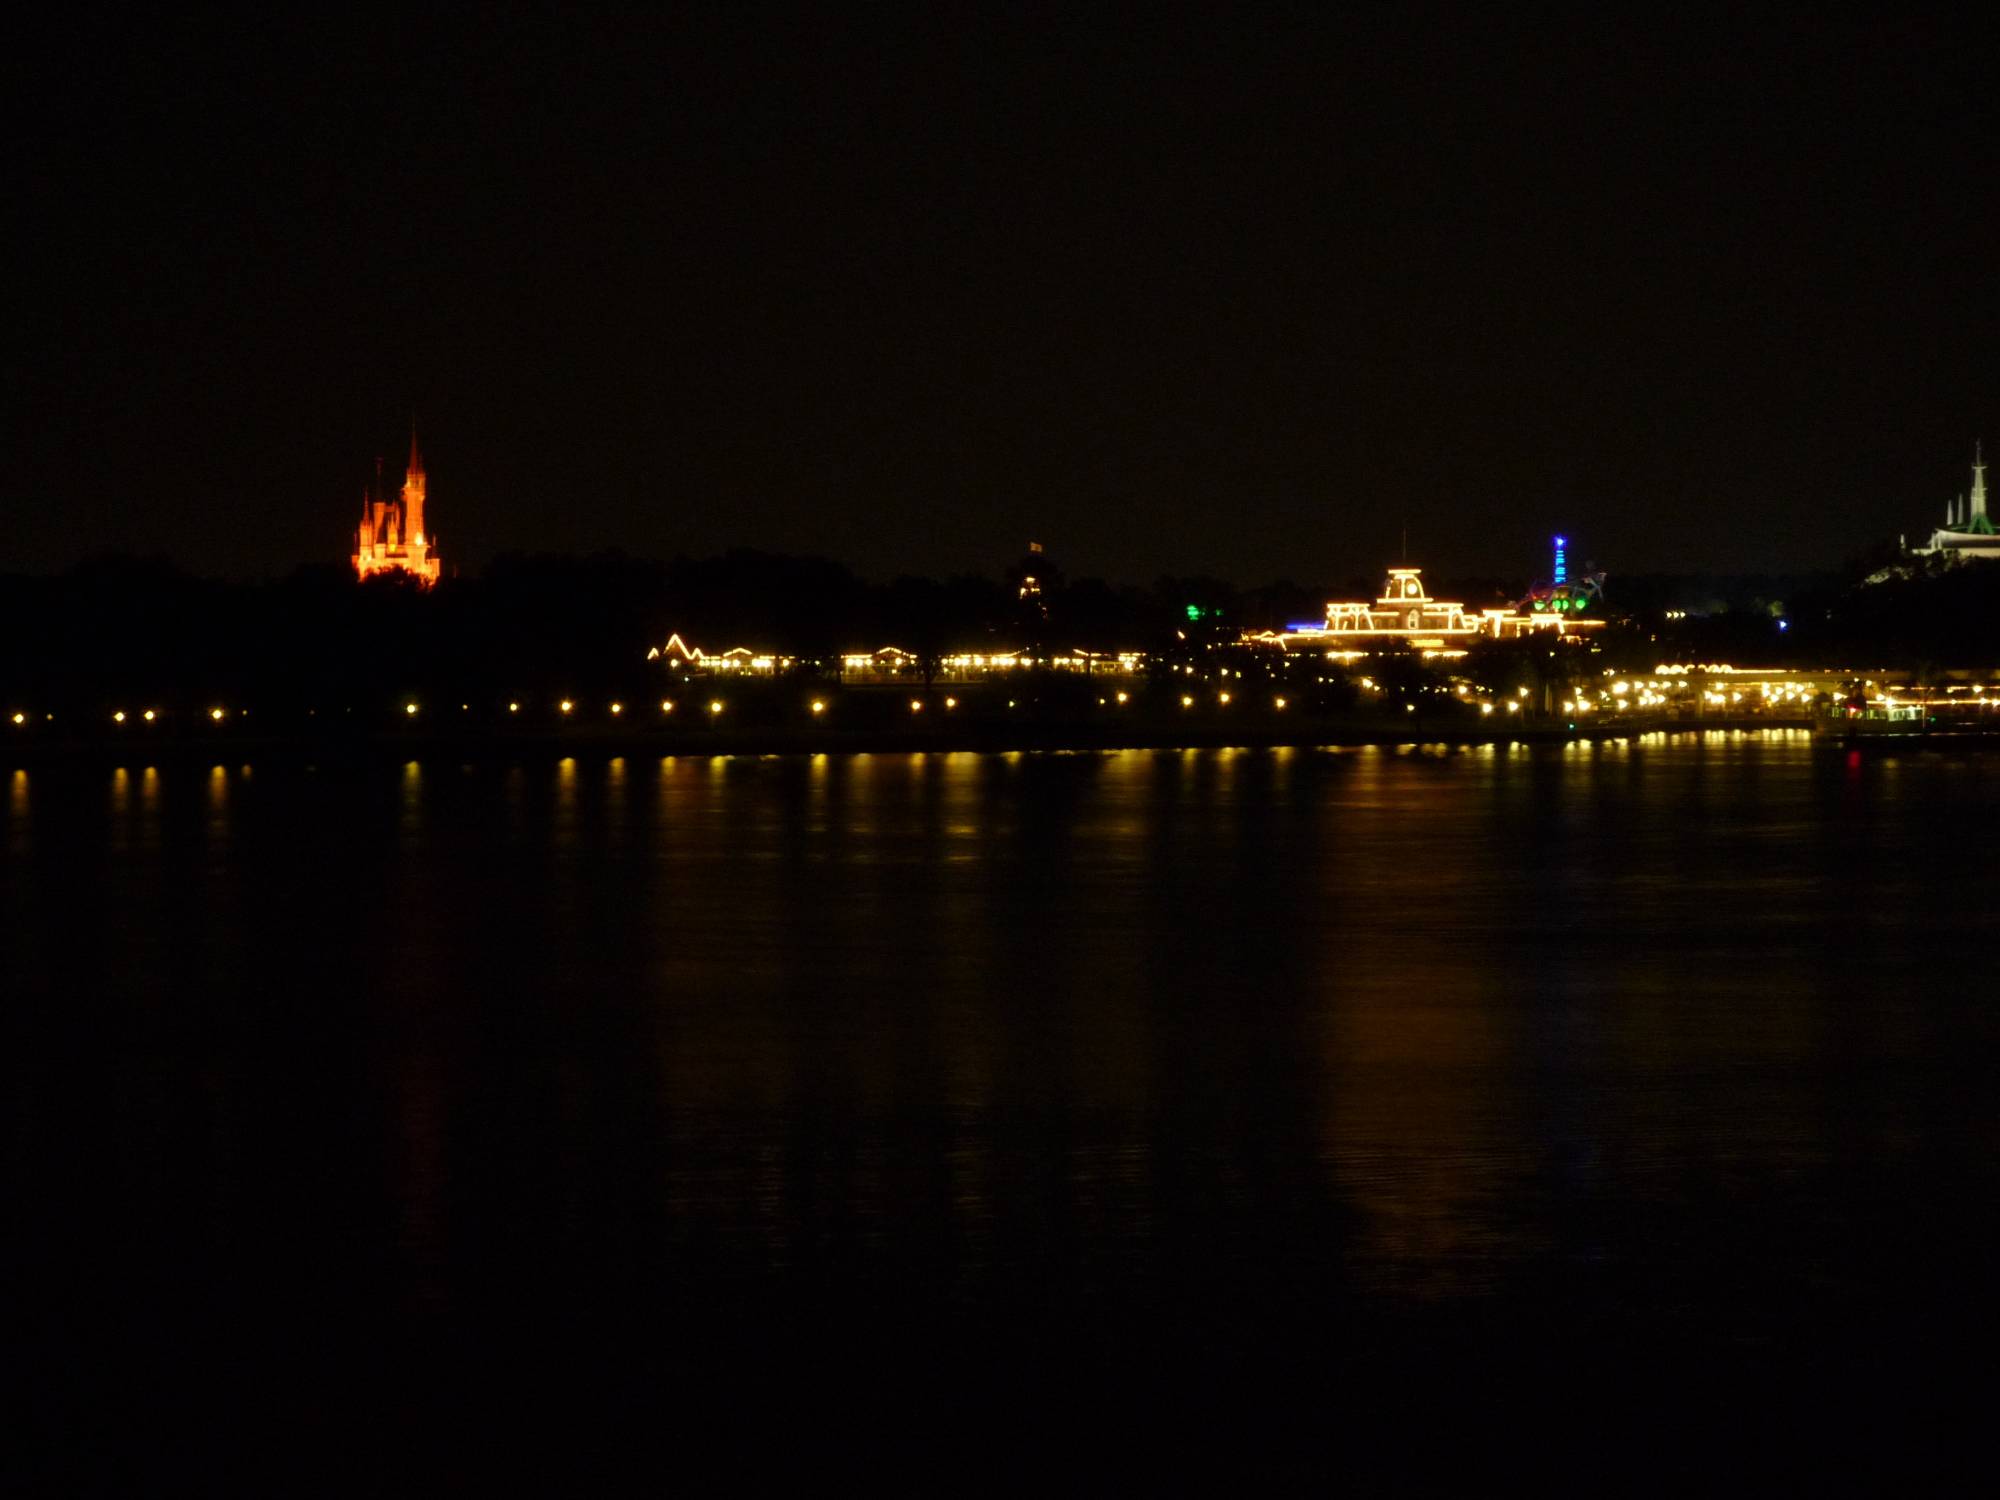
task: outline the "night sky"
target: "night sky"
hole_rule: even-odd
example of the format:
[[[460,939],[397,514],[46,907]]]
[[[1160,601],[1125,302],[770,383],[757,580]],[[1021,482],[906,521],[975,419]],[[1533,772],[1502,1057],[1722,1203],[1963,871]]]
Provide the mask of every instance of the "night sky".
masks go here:
[[[375,455],[397,474],[413,411],[431,463],[431,516],[448,561],[472,572],[503,550],[709,552],[739,545],[831,555],[867,573],[997,571],[1035,537],[1075,575],[1341,579],[1391,560],[1406,522],[1412,558],[1442,572],[1531,575],[1555,529],[1612,572],[1832,566],[1872,541],[1938,521],[1978,436],[2000,444],[1994,80],[1983,50],[1920,18],[1804,29],[1780,8],[1657,26],[1514,6],[1505,17],[1415,5],[1357,14],[1047,7],[779,10],[727,5],[667,8],[647,21],[511,6],[428,19],[70,16],[5,39],[9,248],[2,571],[55,569],[102,548],[163,552],[196,571],[254,578],[343,557]]]

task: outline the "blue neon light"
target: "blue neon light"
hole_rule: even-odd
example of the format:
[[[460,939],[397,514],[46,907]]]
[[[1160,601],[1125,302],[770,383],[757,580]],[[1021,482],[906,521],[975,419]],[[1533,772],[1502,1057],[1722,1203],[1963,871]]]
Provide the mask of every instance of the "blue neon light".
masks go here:
[[[1566,565],[1565,538],[1557,535],[1554,539],[1555,554],[1554,558],[1553,585],[1560,586],[1566,582]]]
[[[1316,631],[1324,629],[1324,621],[1315,620],[1301,623],[1292,623],[1287,625],[1287,630],[1292,632],[1309,631]]]

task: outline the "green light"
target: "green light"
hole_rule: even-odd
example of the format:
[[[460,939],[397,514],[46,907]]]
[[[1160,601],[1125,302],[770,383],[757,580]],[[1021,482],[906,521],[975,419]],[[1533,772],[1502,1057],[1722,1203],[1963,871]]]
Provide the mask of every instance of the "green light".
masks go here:
[[[1189,622],[1199,621],[1203,616],[1204,612],[1198,605],[1190,604],[1184,609]]]

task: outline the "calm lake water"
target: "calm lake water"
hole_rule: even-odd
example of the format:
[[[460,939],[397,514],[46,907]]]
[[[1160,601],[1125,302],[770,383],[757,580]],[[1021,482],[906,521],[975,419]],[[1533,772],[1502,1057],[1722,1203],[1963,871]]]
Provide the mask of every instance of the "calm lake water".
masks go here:
[[[949,1491],[999,1479],[1489,1477],[1523,1469],[1615,1485],[1813,1473],[1898,1477],[1938,1464],[1985,1420],[2000,1209],[1995,849],[2000,847],[2000,755],[1852,755],[1781,732],[1570,747],[832,756],[0,769],[0,879],[10,1448],[35,1478],[128,1484],[173,1473],[244,1488],[535,1475],[588,1489],[635,1461],[669,1475],[891,1477]]]

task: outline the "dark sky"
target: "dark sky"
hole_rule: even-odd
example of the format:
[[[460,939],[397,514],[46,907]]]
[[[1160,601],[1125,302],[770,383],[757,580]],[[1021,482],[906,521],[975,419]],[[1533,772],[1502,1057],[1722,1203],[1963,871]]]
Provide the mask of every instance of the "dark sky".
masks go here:
[[[1406,519],[1413,558],[1445,572],[1532,573],[1555,528],[1612,571],[1793,569],[1832,564],[1877,537],[1937,520],[1978,435],[2000,441],[1994,69],[1968,38],[1918,18],[1804,28],[1782,8],[1650,23],[1529,7],[1274,10],[1045,7],[783,10],[724,3],[595,20],[568,7],[498,7],[426,19],[150,18],[81,13],[3,39],[10,192],[2,570],[56,568],[103,547],[162,551],[201,571],[254,577],[341,556],[375,454],[397,465],[414,409],[431,463],[432,519],[449,559],[472,571],[500,550],[816,550],[868,572],[996,570],[1037,537],[1075,574],[1341,578],[1389,559]]]

